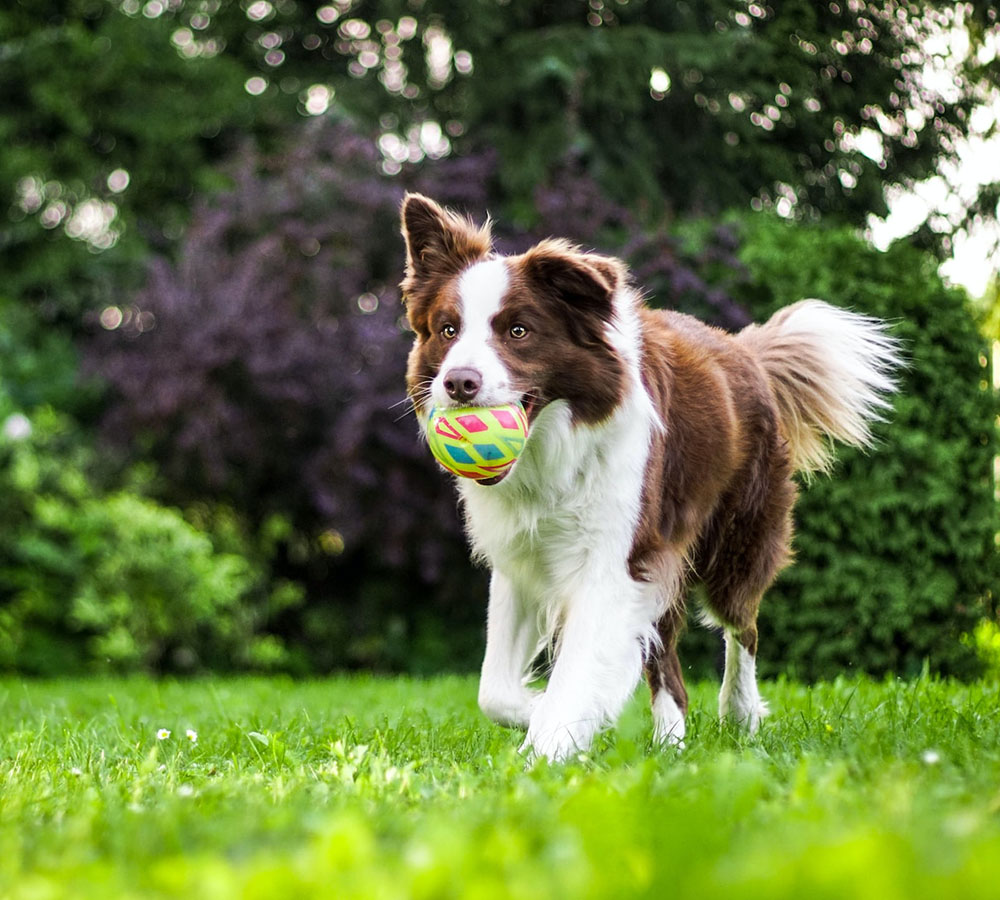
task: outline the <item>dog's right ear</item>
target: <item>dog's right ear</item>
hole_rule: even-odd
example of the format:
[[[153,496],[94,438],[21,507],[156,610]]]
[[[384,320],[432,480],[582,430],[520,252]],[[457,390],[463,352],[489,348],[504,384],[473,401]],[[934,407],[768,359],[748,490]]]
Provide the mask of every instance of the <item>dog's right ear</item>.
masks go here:
[[[489,221],[480,228],[467,219],[443,208],[431,199],[417,193],[408,193],[404,199],[401,212],[402,232],[407,247],[406,277],[402,284],[404,297],[410,294],[428,280],[453,275],[468,265],[485,257],[491,252],[492,242]]]

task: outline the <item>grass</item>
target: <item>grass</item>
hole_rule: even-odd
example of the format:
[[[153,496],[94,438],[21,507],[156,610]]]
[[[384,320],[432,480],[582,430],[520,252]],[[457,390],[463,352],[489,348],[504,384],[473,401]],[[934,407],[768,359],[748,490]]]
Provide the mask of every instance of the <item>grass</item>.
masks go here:
[[[428,680],[347,678],[301,683],[281,679],[170,681],[120,680],[28,682],[0,679],[0,897],[20,900],[53,898],[494,897],[534,898],[651,896],[837,898],[996,897],[1000,884],[1000,687],[985,683],[839,681],[810,688],[790,681],[764,685],[773,713],[753,740],[717,723],[713,714],[717,684],[694,684],[687,747],[681,754],[651,748],[645,698],[637,693],[618,730],[605,736],[593,752],[566,766],[526,768],[516,751],[521,735],[494,727],[478,715],[473,679],[449,677]]]

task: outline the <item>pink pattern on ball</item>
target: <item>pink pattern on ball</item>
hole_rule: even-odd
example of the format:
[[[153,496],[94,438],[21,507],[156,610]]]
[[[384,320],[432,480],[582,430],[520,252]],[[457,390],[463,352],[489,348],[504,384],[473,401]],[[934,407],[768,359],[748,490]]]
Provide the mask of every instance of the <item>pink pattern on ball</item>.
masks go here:
[[[506,429],[517,430],[518,426],[516,418],[510,411],[504,410],[491,410],[492,414],[499,424]]]
[[[479,432],[488,430],[488,425],[478,416],[473,414],[469,414],[456,417],[456,421],[469,433]]]

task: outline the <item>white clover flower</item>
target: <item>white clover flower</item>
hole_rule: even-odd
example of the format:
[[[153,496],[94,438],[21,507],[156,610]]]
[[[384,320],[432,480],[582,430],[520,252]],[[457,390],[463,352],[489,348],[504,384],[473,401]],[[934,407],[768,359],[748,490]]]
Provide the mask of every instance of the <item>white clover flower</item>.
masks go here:
[[[159,741],[167,740],[171,735],[171,730],[164,728],[160,728],[156,733],[156,739]]]
[[[194,729],[188,728],[185,733],[185,735],[188,741],[193,744],[197,743],[198,739],[198,733]]]
[[[929,749],[924,751],[921,757],[923,762],[927,765],[935,765],[939,763],[941,759],[940,754],[935,750]]]

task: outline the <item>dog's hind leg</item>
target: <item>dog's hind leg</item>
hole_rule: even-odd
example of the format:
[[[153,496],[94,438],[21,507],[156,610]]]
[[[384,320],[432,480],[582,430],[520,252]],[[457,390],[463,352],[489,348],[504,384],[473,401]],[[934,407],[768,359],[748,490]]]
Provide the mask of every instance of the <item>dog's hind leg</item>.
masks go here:
[[[719,718],[733,720],[751,734],[756,731],[768,708],[760,696],[756,680],[757,630],[757,616],[764,588],[769,585],[785,557],[786,547],[775,542],[769,547],[765,541],[755,546],[743,547],[743,554],[730,557],[716,568],[705,581],[707,600],[703,618],[724,628],[725,650],[725,667],[719,699]],[[751,558],[755,564],[748,569],[745,565]]]
[[[759,492],[755,503],[745,502],[729,508],[725,526],[709,536],[711,551],[702,572],[706,593],[706,618],[723,627],[725,634],[725,668],[719,700],[719,717],[734,721],[753,734],[768,710],[759,693],[756,678],[756,660],[758,645],[757,616],[763,594],[790,558],[791,528],[790,513],[795,494],[794,485],[783,474],[779,465],[770,480],[758,482],[767,488]]]
[[[768,712],[766,704],[760,696],[756,678],[756,654],[757,634],[756,625],[739,633],[726,629],[725,634],[725,668],[719,700],[719,713],[721,718],[733,720],[751,734],[755,733],[762,719]]]
[[[540,692],[530,690],[525,683],[530,675],[530,666],[539,649],[541,638],[537,618],[519,599],[510,580],[495,570],[491,580],[487,625],[487,641],[479,688],[478,701],[480,708],[487,717],[502,725],[527,728],[534,708],[540,696]]]
[[[709,590],[709,601],[702,613],[704,622],[722,627],[725,641],[725,666],[719,700],[719,715],[721,719],[735,722],[751,734],[755,733],[762,719],[768,712],[766,704],[761,698],[756,679],[757,629],[756,620],[761,596],[739,602],[719,602],[718,595]]]
[[[654,727],[654,740],[664,745],[684,746],[685,718],[688,706],[688,696],[684,683],[676,645],[683,622],[683,605],[672,606],[662,617],[656,625],[660,643],[651,649],[645,663],[645,673],[650,690]]]

